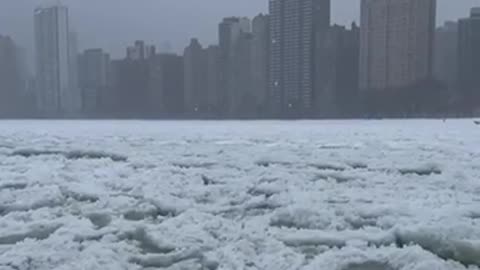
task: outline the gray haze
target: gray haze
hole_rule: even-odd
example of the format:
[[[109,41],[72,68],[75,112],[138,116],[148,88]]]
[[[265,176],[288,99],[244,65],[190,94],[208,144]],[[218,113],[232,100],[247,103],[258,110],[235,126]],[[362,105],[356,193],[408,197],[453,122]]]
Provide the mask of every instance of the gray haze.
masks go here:
[[[103,48],[112,53],[115,58],[123,55],[125,47],[136,39],[142,39],[157,46],[169,40],[176,52],[181,51],[191,37],[198,37],[204,45],[217,42],[217,25],[221,18],[227,16],[247,16],[251,17],[261,12],[267,12],[268,0],[66,0],[62,2],[69,6],[73,25],[79,37],[79,45],[81,49],[96,47]],[[27,57],[31,58],[33,49],[33,9],[41,3],[50,3],[52,0],[0,0],[0,34],[6,34],[12,36],[18,44],[27,50]],[[438,14],[437,19],[439,24],[445,20],[454,20],[458,18],[467,16],[470,8],[475,5],[480,5],[480,0],[438,0]],[[332,0],[333,23],[348,24],[353,20],[358,20],[360,0]]]

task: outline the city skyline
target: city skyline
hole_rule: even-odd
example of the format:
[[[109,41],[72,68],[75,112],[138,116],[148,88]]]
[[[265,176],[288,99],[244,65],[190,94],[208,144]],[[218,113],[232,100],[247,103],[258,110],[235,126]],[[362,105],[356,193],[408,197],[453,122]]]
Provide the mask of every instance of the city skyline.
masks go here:
[[[79,27],[72,26],[72,13],[66,1],[46,2],[34,9],[35,69],[33,75],[18,71],[22,78],[27,78],[17,90],[24,92],[23,101],[36,99],[36,111],[46,117],[176,117],[261,118],[270,117],[317,118],[398,116],[446,113],[452,110],[462,113],[475,112],[480,103],[465,95],[466,91],[472,92],[479,84],[474,79],[477,62],[477,26],[478,8],[471,6],[473,20],[458,39],[451,33],[444,34],[436,26],[437,0],[361,0],[360,23],[338,24],[332,20],[332,0],[265,0],[268,4],[268,11],[254,16],[223,16],[210,31],[216,34],[216,42],[202,42],[195,33],[190,36],[190,45],[184,44],[180,53],[168,43],[160,45],[145,39],[136,39],[122,48],[122,54],[118,55],[103,47],[77,48],[77,35]],[[438,61],[448,57],[453,66],[466,70],[457,82],[454,75],[445,77],[439,74],[448,72],[446,61]],[[28,57],[19,49],[12,60],[22,65]],[[447,46],[439,46],[442,39],[455,42]],[[456,42],[462,49],[463,56],[454,51]],[[461,23],[470,11],[454,19]],[[176,24],[187,20],[178,19],[171,24],[174,30]]]
[[[94,2],[96,9],[92,9],[91,1],[82,1],[62,0],[69,8],[74,29],[79,34],[79,49],[102,48],[114,57],[122,56],[126,46],[135,40],[143,40],[158,47],[160,47],[169,41],[175,53],[181,53],[192,37],[198,38],[202,45],[217,44],[216,26],[223,17],[234,16],[247,16],[252,18],[260,13],[268,13],[268,0],[263,1],[253,0],[244,1],[224,0],[208,0],[209,4],[188,0],[178,0],[174,2],[164,1],[145,1],[140,4],[123,0],[114,2],[124,8],[115,9],[115,13],[108,12],[112,3],[108,1]],[[49,1],[33,0],[29,1],[3,0],[0,12],[0,33],[12,37],[20,47],[26,48],[27,59],[32,59],[34,55],[32,20],[31,15],[38,5]],[[455,20],[467,14],[470,7],[478,3],[474,0],[451,1],[447,0],[438,0],[437,25],[441,25],[446,20]],[[332,4],[332,22],[348,26],[352,20],[359,22],[360,7],[360,1],[342,0],[334,0]],[[191,16],[187,19],[183,19],[181,15],[195,9],[199,16]],[[174,29],[168,22],[178,19]],[[107,11],[110,16],[104,16]],[[29,63],[32,69],[34,63]],[[170,12],[162,12],[166,9]]]

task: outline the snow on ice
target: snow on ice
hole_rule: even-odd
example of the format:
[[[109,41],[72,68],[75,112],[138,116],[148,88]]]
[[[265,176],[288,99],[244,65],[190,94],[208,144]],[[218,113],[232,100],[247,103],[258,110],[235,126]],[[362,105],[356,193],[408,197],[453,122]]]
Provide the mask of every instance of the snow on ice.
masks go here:
[[[257,122],[53,121],[0,121],[0,270],[61,270],[178,269],[201,270],[259,269],[278,270],[473,270],[480,268],[480,128],[468,120],[430,120],[398,121],[261,121]]]

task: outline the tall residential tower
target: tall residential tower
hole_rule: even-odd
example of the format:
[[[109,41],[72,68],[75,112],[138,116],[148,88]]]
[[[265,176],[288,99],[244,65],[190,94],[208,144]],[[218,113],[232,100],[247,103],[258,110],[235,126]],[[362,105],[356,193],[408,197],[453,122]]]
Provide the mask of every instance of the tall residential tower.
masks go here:
[[[252,51],[253,65],[252,69],[253,77],[253,90],[256,96],[256,105],[257,109],[256,112],[261,115],[267,113],[268,97],[269,75],[270,53],[269,55],[270,47],[270,20],[268,15],[260,14],[254,18],[252,22],[253,44],[253,53]]]
[[[207,86],[208,80],[207,73],[208,75],[207,62],[207,51],[203,48],[198,39],[193,38],[188,46],[184,49],[184,85],[185,89],[184,98],[184,108],[187,113],[192,114],[196,114],[204,112],[208,110],[208,91]]]
[[[468,109],[472,109],[478,112],[480,109],[480,34],[480,7],[471,9],[471,13],[469,18],[461,19],[459,22],[459,31],[458,35],[459,39],[458,47],[459,67],[459,86],[461,90],[461,94],[465,101],[464,104]]]
[[[70,114],[78,112],[81,107],[81,99],[79,89],[76,83],[75,73],[76,54],[72,51],[76,46],[69,29],[69,15],[67,7],[60,5],[36,8],[34,14],[36,50],[36,65],[38,93],[38,106],[41,112],[51,115]]]
[[[441,26],[436,29],[434,47],[434,58],[433,71],[435,79],[436,79],[445,84],[449,89],[453,91],[457,88],[458,76],[458,23],[450,21]]]
[[[269,0],[270,22],[270,37],[271,41],[269,83],[272,112],[276,115],[302,115],[312,111],[314,95],[315,81],[318,75],[316,71],[319,59],[317,55],[319,48],[318,44],[323,42],[323,37],[330,24],[330,0]]]
[[[236,68],[235,61],[238,56],[236,53],[236,49],[237,43],[243,35],[251,32],[251,22],[249,18],[232,17],[228,17],[223,19],[219,26],[218,33],[219,37],[220,59],[220,63],[221,67],[219,77],[220,75],[220,85],[221,91],[218,98],[221,105],[220,111],[225,114],[230,115],[234,113],[235,107],[238,102],[237,98],[238,96],[235,90],[238,77],[235,71]]]
[[[364,90],[391,90],[409,86],[432,76],[433,45],[435,29],[436,0],[362,0],[361,5],[360,56],[360,88]]]
[[[20,98],[24,91],[24,83],[22,79],[22,73],[18,47],[10,37],[0,35],[0,117],[6,116],[10,116],[19,111],[20,103]]]

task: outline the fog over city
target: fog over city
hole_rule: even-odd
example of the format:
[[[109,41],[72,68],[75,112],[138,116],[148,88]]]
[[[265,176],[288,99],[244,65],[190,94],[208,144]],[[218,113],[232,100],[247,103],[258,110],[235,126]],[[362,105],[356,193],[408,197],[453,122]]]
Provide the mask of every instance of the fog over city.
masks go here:
[[[263,0],[158,1],[146,0],[140,3],[125,0],[92,2],[67,0],[25,1],[3,0],[0,12],[1,99],[0,116],[73,117],[99,117],[266,118],[360,118],[369,117],[468,116],[477,112],[476,91],[477,40],[476,32],[479,10],[474,8],[475,1],[424,0],[420,1],[330,0],[303,1]]]
[[[64,0],[60,2],[69,6],[74,29],[78,32],[80,48],[103,48],[115,56],[122,56],[126,46],[134,40],[141,39],[158,46],[169,42],[176,52],[181,52],[191,37],[198,37],[203,44],[214,44],[218,40],[216,28],[219,21],[225,16],[246,16],[253,17],[259,13],[268,11],[268,1],[260,0],[147,0],[138,1],[123,0]],[[59,2],[51,0],[1,0],[0,17],[0,33],[12,36],[19,45],[29,50],[29,54],[33,53],[33,9],[40,4]],[[438,0],[438,8],[437,23],[441,24],[444,20],[455,20],[466,15],[471,7],[480,2],[476,0]],[[332,0],[332,22],[345,25],[350,24],[352,20],[358,21],[359,15],[360,0]]]

